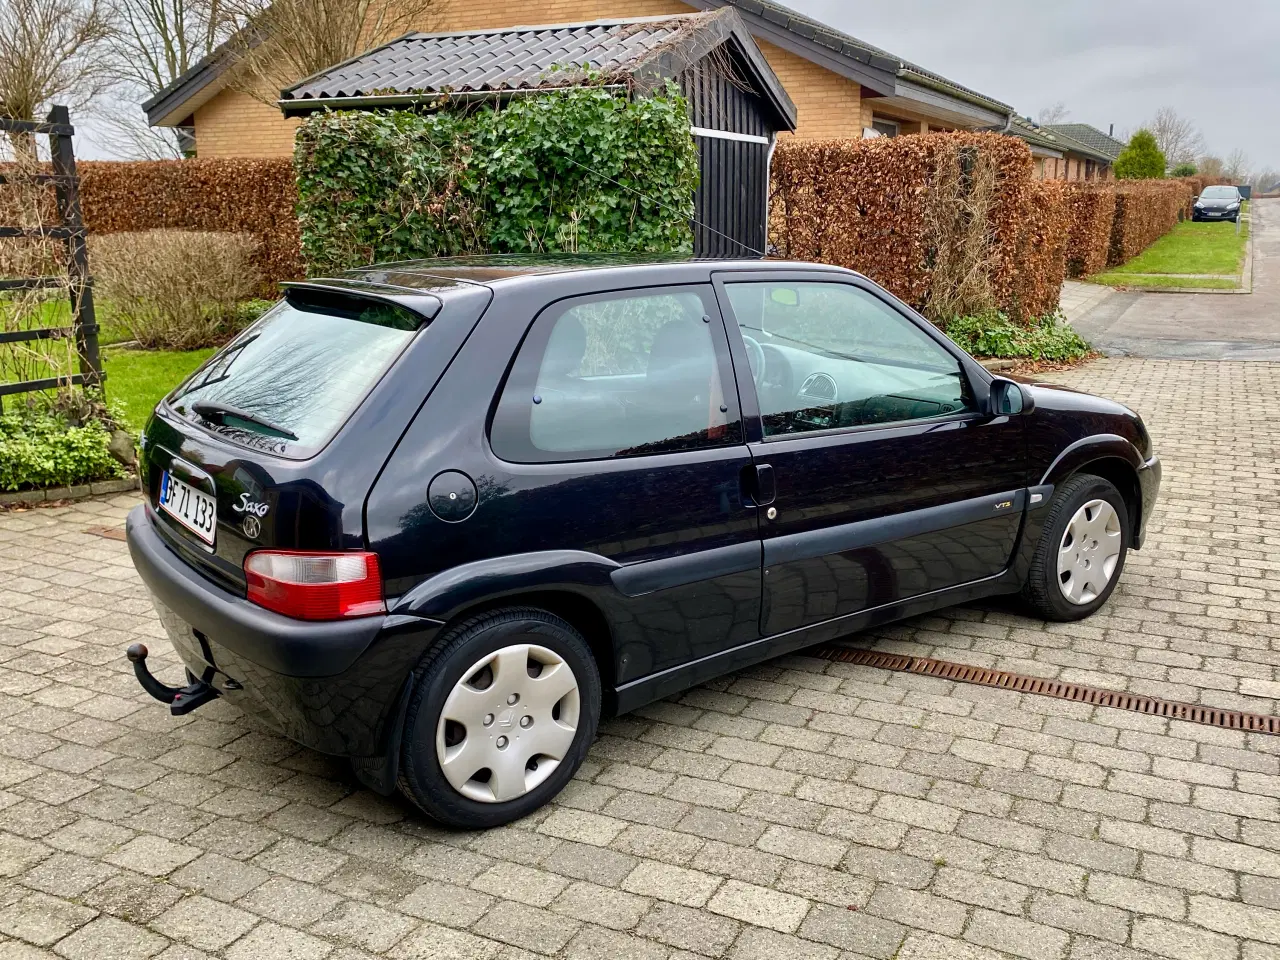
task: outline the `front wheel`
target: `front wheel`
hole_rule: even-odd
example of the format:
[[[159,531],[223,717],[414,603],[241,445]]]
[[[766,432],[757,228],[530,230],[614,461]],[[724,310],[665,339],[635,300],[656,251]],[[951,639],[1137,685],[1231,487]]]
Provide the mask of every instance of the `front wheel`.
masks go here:
[[[451,628],[419,670],[419,678],[406,716],[400,770],[400,790],[424,812],[446,825],[467,829],[488,829],[528,815],[556,795],[578,770],[593,739],[599,719],[601,694],[599,672],[587,643],[570,624],[546,611],[530,608],[512,608],[488,612]]]
[[[1064,482],[1055,495],[1034,553],[1023,596],[1038,615],[1050,621],[1073,621],[1089,617],[1107,602],[1123,570],[1131,535],[1131,527],[1124,498],[1110,481],[1094,475],[1078,474]]]

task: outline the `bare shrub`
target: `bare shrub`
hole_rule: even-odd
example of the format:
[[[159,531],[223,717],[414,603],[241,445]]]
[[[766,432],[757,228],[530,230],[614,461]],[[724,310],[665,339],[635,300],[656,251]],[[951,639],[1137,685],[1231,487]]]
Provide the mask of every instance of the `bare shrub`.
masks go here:
[[[990,214],[996,189],[997,171],[992,159],[973,147],[940,152],[924,208],[924,233],[932,239],[933,265],[925,314],[936,322],[959,316],[980,314],[996,307],[991,281],[994,235]]]
[[[239,304],[252,296],[262,279],[253,265],[256,244],[252,237],[240,234],[165,230],[110,234],[91,238],[91,256],[103,306],[144,348],[191,349],[222,344],[235,333],[239,322]]]
[[[232,83],[244,92],[274,107],[280,89],[412,30],[431,29],[436,17],[439,0],[400,0],[394,3],[368,0],[219,0],[212,5],[211,27],[229,36],[222,48],[233,64]]]

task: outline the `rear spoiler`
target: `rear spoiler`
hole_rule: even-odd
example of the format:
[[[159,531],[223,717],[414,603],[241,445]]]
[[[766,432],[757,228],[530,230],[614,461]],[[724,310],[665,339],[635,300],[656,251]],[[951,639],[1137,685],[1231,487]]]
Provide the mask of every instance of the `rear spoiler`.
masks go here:
[[[443,306],[442,299],[418,289],[352,279],[321,279],[304,282],[285,282],[280,285],[285,297],[291,304],[301,307],[317,307],[327,310],[350,311],[357,314],[367,307],[370,302],[394,305],[408,310],[429,322],[438,315]]]

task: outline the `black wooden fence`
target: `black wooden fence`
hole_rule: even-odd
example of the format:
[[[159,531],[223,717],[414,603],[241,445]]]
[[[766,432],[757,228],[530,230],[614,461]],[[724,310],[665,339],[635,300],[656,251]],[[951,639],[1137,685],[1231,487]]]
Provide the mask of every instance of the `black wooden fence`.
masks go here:
[[[98,386],[103,382],[85,231],[82,218],[72,139],[74,132],[66,106],[54,106],[45,121],[27,121],[0,116],[0,132],[49,136],[51,171],[32,174],[18,174],[22,179],[53,185],[59,222],[55,225],[26,226],[0,225],[0,238],[59,239],[67,244],[68,277],[55,276],[0,279],[0,291],[64,288],[69,289],[72,323],[70,327],[46,327],[27,330],[0,331],[0,345],[35,340],[66,338],[74,339],[79,360],[79,372],[65,376],[0,384],[0,397],[73,385]],[[0,173],[0,185],[9,181]]]

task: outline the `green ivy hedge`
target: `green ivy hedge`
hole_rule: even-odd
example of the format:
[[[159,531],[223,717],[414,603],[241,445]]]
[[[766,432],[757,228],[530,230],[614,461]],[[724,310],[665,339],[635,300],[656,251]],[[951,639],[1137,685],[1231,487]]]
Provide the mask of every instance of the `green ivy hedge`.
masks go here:
[[[698,156],[689,128],[686,102],[674,83],[650,97],[632,99],[597,84],[513,99],[504,105],[463,111],[324,112],[309,117],[298,129],[295,152],[302,248],[310,273],[320,273],[368,263],[482,252],[674,252],[692,250],[693,197],[698,181]]]
[[[76,426],[62,416],[51,412],[25,411],[0,415],[0,492],[52,486],[67,486],[126,476],[123,469],[109,452],[110,434],[101,422],[92,420]]]
[[[1070,362],[1082,359],[1089,355],[1090,346],[1070,325],[1060,313],[1032,319],[1025,325],[1015,323],[1003,312],[991,312],[980,315],[955,318],[943,326],[945,333],[965,351],[975,356],[1057,362]]]

